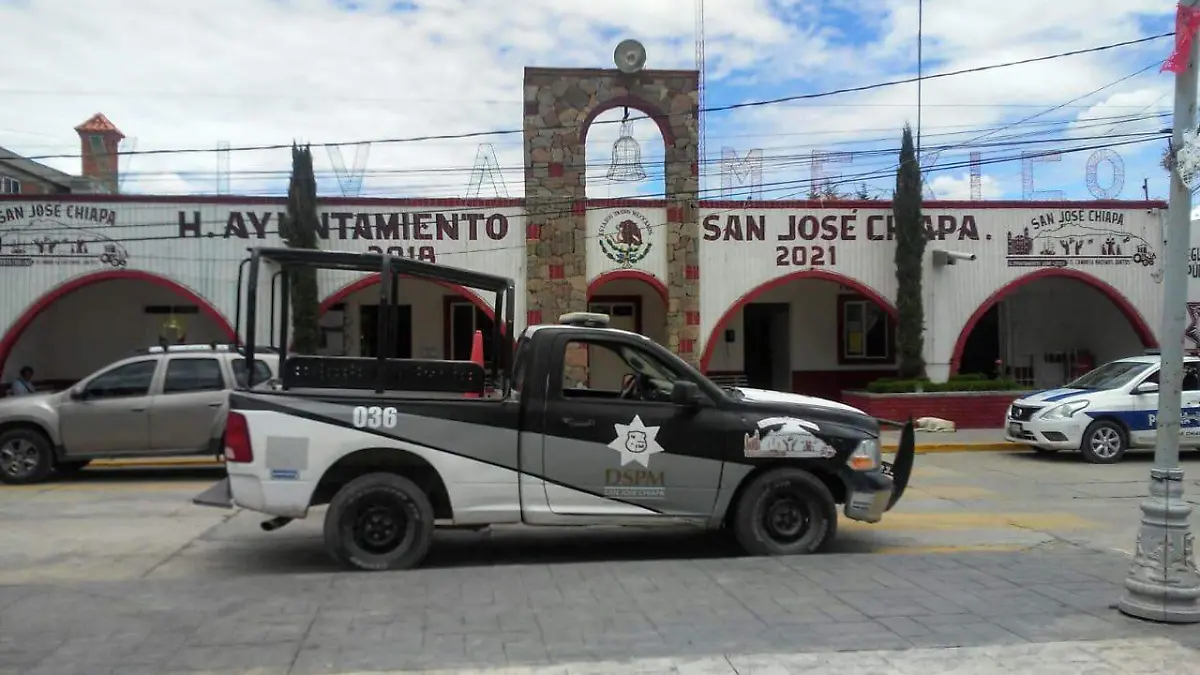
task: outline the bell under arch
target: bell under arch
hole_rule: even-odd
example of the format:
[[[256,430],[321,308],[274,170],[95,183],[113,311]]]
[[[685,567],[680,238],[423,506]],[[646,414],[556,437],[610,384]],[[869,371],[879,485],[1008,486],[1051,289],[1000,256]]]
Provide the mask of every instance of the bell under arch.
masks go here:
[[[697,205],[698,179],[698,72],[677,70],[643,70],[629,74],[613,69],[529,68],[524,73],[524,138],[526,165],[525,198],[528,217],[527,278],[529,323],[553,321],[563,313],[583,310],[587,305],[587,251],[590,244],[586,236],[588,157],[588,135],[599,115],[616,108],[618,121],[627,107],[636,125],[657,126],[663,149],[661,160],[648,155],[644,144],[641,148],[641,164],[648,175],[660,174],[662,183],[661,196],[667,210],[668,347],[687,360],[697,363],[698,327],[691,322],[699,315],[699,278]],[[612,154],[605,153],[605,175]],[[657,167],[648,166],[647,158],[654,159]]]
[[[594,117],[584,143],[587,169],[585,173],[585,191],[588,199],[663,199],[666,193],[665,166],[666,141],[655,121],[640,110],[623,106],[616,106],[603,111]]]

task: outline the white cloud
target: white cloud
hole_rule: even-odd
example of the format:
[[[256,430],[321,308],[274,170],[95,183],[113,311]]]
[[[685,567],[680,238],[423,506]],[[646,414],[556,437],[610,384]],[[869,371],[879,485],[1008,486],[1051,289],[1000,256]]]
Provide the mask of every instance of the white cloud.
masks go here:
[[[937,200],[964,201],[971,199],[971,192],[970,175],[966,173],[953,175],[943,174],[937,176],[928,182],[928,188]],[[1003,188],[1000,182],[994,176],[984,174],[980,176],[981,199],[999,199],[1003,194]]]
[[[619,38],[634,37],[646,43],[651,68],[689,68],[694,65],[693,4],[682,0],[615,0],[605,3],[492,0],[419,0],[413,12],[388,13],[388,0],[356,0],[357,12],[342,11],[330,0],[175,0],[123,0],[119,3],[43,0],[0,5],[6,49],[38,58],[0,60],[0,144],[27,154],[78,154],[72,127],[101,110],[143,149],[288,144],[295,139],[317,143],[444,134],[520,127],[523,66],[605,67]],[[710,88],[727,79],[761,84],[763,98],[778,95],[778,87],[806,91],[910,75],[916,27],[912,0],[829,0],[829,5],[860,11],[864,25],[880,30],[879,40],[855,40],[836,27],[818,23],[819,7],[776,0],[706,0],[706,47]],[[1138,37],[1137,13],[1170,11],[1148,0],[1047,3],[1030,0],[985,5],[957,0],[926,0],[924,33],[929,70],[945,71]],[[764,148],[769,166],[763,181],[784,183],[764,198],[805,192],[812,150],[852,150],[870,145],[831,147],[840,142],[898,138],[901,124],[917,117],[913,84],[794,105],[759,108],[710,118],[709,158],[716,158],[722,145]],[[1123,52],[1086,56],[925,83],[922,119],[926,147],[963,142],[972,136],[948,132],[994,125],[1037,110],[1012,104],[1049,106],[1110,82],[1144,64]],[[521,135],[407,144],[372,144],[363,195],[438,196],[465,194],[479,143],[493,142],[511,197],[523,194]],[[184,192],[216,190],[217,154],[135,155],[128,164],[127,192]],[[618,124],[599,125],[589,135],[589,181],[596,197],[661,190],[661,141],[653,124],[642,120],[633,128],[655,187],[604,184],[602,178]],[[288,149],[231,153],[232,192],[257,193],[282,184],[291,163]],[[1142,77],[1110,92],[1078,118],[1131,110],[1170,85]],[[849,177],[885,168],[895,157],[868,153],[831,170]],[[77,173],[78,158],[44,160],[57,168]],[[332,172],[325,148],[314,147],[318,171]],[[709,165],[707,189],[719,185],[715,166]],[[620,111],[609,111],[600,120],[620,119]],[[1152,47],[1163,53],[1170,43],[1162,40]],[[958,161],[948,152],[938,163]]]

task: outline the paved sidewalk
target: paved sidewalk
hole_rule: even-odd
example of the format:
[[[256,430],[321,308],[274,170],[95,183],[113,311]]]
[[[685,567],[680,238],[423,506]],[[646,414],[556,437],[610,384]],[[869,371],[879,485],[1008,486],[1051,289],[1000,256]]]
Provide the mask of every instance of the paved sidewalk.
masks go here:
[[[965,429],[952,432],[916,432],[917,452],[958,452],[981,451],[1024,451],[1027,447],[1005,441],[1003,429]],[[883,434],[884,451],[893,451],[898,444],[900,432],[885,426]]]
[[[1163,626],[1130,619],[1109,608],[1116,599],[1129,561],[1124,555],[1053,548],[1035,552],[910,556],[852,555],[465,567],[376,574],[235,575],[223,580],[142,580],[102,583],[0,586],[0,672],[4,675],[169,675],[173,673],[331,675],[398,672],[557,673],[839,673],[1003,673],[1036,674],[1200,673],[1200,626]]]

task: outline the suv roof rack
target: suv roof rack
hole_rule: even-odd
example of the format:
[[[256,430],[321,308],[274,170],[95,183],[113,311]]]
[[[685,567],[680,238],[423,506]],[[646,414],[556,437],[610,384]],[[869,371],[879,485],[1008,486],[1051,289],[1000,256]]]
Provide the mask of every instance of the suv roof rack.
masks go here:
[[[559,319],[559,324],[580,327],[603,328],[609,327],[610,322],[610,318],[608,314],[589,312],[572,312],[561,315]]]
[[[220,343],[215,342],[204,344],[185,344],[155,345],[134,350],[134,354],[154,354],[188,352],[227,352],[238,351],[243,346],[232,343]],[[254,351],[265,353],[278,353],[278,349],[268,345],[256,345]]]

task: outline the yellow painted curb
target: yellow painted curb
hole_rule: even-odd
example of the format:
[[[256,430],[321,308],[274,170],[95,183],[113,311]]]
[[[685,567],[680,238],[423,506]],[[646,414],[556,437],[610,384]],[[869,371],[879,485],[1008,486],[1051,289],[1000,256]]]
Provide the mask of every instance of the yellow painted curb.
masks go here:
[[[218,467],[224,465],[224,461],[205,457],[180,457],[178,458],[128,458],[98,459],[90,462],[88,466],[99,468],[133,468],[200,467]],[[1009,443],[934,443],[930,444],[917,444],[916,454],[975,452],[1022,451],[1026,446]],[[895,445],[884,445],[882,449],[886,453],[895,453],[899,447]]]
[[[221,466],[225,463],[220,460],[204,457],[185,457],[181,458],[148,458],[144,459],[134,458],[99,459],[91,461],[88,466],[100,468],[149,467],[216,467]]]
[[[924,444],[918,443],[916,447],[916,454],[971,452],[986,452],[1017,451],[1028,450],[1027,446],[1011,443],[942,443]],[[898,449],[898,445],[884,445],[882,449],[886,453],[895,453]]]

